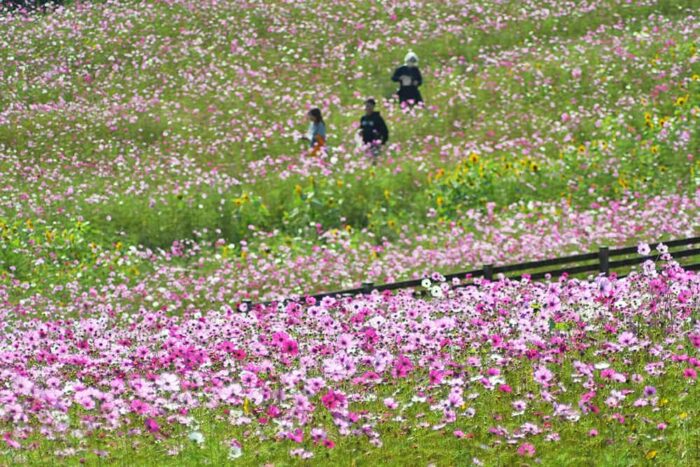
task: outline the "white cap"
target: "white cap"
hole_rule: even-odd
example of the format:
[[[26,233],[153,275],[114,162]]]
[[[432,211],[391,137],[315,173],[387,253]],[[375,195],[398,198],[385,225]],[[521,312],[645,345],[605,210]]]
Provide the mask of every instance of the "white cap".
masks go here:
[[[409,51],[406,55],[404,59],[404,61],[407,65],[410,62],[418,62],[418,57],[413,51]]]

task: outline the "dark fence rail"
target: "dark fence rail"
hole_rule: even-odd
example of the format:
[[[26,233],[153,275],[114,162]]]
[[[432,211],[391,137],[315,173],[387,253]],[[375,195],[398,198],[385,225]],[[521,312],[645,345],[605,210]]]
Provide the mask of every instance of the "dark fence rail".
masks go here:
[[[480,269],[447,274],[443,276],[449,281],[453,279],[481,278],[492,280],[497,273],[512,279],[520,278],[526,275],[532,280],[539,280],[549,277],[559,277],[565,274],[571,275],[596,272],[607,275],[617,270],[641,264],[648,260],[656,260],[661,255],[638,255],[638,246],[630,246],[617,249],[610,249],[606,247],[599,248],[598,252],[581,254],[543,260],[525,262],[516,264],[499,266],[489,264],[484,266]],[[346,297],[371,293],[374,289],[380,292],[420,287],[423,279],[418,279],[378,285],[371,282],[364,282],[361,287],[357,288],[315,294],[307,296],[317,300],[327,297]],[[676,259],[700,256],[700,247],[696,248],[676,249],[680,247],[700,245],[700,236],[663,242],[669,249],[669,253]],[[682,266],[687,270],[700,271],[700,263],[693,263]],[[611,258],[635,255],[635,257],[611,261]],[[249,299],[242,302],[250,309],[253,304]],[[474,285],[473,281],[456,286],[463,287]],[[268,305],[277,301],[260,303],[264,305]],[[554,266],[568,266],[555,269],[550,269]],[[624,274],[617,274],[617,277],[624,277]]]

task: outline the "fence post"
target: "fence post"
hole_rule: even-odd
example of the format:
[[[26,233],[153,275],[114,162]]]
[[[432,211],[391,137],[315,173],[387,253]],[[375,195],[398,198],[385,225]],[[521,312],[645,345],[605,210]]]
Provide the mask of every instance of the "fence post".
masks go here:
[[[366,294],[370,294],[372,291],[374,287],[374,283],[372,282],[364,282],[362,283],[363,293]]]
[[[492,281],[493,279],[494,266],[493,264],[483,265],[483,277],[487,280]]]
[[[604,274],[608,275],[610,271],[609,264],[609,249],[606,245],[606,247],[600,247],[598,257],[599,255],[599,271]]]

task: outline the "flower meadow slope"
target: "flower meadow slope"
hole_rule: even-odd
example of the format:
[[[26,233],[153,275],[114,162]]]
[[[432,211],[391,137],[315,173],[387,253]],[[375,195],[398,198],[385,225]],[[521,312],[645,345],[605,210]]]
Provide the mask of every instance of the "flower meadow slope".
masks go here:
[[[0,277],[0,283],[6,284],[11,302],[30,300],[49,315],[56,312],[56,297],[61,296],[61,314],[72,317],[80,308],[80,295],[89,293],[114,294],[123,286],[138,289],[147,304],[166,304],[169,313],[180,313],[192,307],[227,306],[245,299],[269,300],[357,287],[363,282],[385,283],[423,277],[434,270],[445,274],[475,269],[485,264],[503,265],[532,260],[596,251],[599,246],[623,247],[648,238],[663,240],[700,236],[700,190],[690,195],[632,196],[604,205],[593,203],[586,209],[577,209],[566,202],[517,204],[501,212],[469,210],[459,222],[403,226],[395,240],[358,237],[345,230],[318,228],[316,237],[308,240],[290,239],[280,232],[251,231],[251,238],[237,247],[224,239],[175,242],[167,249],[125,247],[119,242],[107,249],[96,243],[90,226],[78,222],[69,229],[16,220],[7,224],[0,223],[0,258],[12,265]]]
[[[437,217],[453,220],[469,209],[495,201],[499,208],[521,200],[587,200],[637,191],[657,193],[675,186],[696,186],[700,77],[697,44],[700,23],[692,1],[597,1],[589,2],[410,2],[410,6],[354,4],[340,10],[333,2],[128,2],[80,3],[42,16],[0,16],[0,201],[0,216],[56,222],[89,221],[110,240],[161,247],[192,237],[194,229],[215,240],[217,230],[238,243],[249,236],[248,225],[302,237],[313,235],[316,222],[325,227],[369,228],[375,236],[389,235],[394,224]],[[427,108],[404,111],[387,99],[381,109],[391,127],[390,146],[377,169],[354,147],[353,136],[364,97],[388,98],[394,88],[388,77],[408,47],[422,55]],[[329,126],[329,152],[319,157],[307,157],[294,140],[306,126],[303,117],[310,106],[321,106]]]
[[[223,465],[229,461],[242,464],[405,465],[408,452],[416,465],[578,465],[699,464],[700,400],[697,389],[700,277],[674,262],[663,245],[656,245],[657,264],[649,262],[625,278],[591,276],[542,282],[499,280],[466,287],[442,281],[442,275],[491,263],[503,264],[700,235],[700,20],[693,0],[492,1],[314,2],[226,0],[72,2],[37,14],[0,13],[0,464]],[[373,95],[391,129],[390,141],[375,166],[353,139],[364,99]],[[393,101],[390,75],[409,48],[420,55],[426,105],[409,110]],[[313,301],[308,294],[360,285],[426,277],[431,299],[405,292]],[[319,106],[329,127],[327,150],[312,158],[296,139],[306,127],[305,112]],[[239,312],[241,300],[278,300],[285,296],[292,300]]]
[[[7,301],[7,290],[1,290],[0,379],[5,450],[8,458],[40,463],[52,457],[124,459],[145,452],[157,459],[194,459],[203,452],[221,461],[230,458],[252,463],[289,456],[341,462],[369,450],[380,457],[391,449],[376,449],[409,433],[438,433],[448,451],[427,453],[421,446],[416,455],[446,463],[514,462],[521,455],[555,463],[560,444],[579,443],[585,447],[611,447],[632,463],[655,456],[664,462],[680,459],[677,449],[692,457],[686,435],[697,432],[700,328],[695,317],[700,306],[700,276],[679,267],[660,244],[661,262],[645,262],[643,272],[618,281],[615,277],[585,281],[563,278],[555,282],[495,281],[459,289],[432,275],[433,298],[425,300],[406,293],[373,294],[339,300],[329,298],[270,305],[241,313],[228,309],[170,315],[161,309],[138,306],[140,290],[123,287],[111,295],[95,292],[82,296],[78,318],[48,317],[28,303],[16,307]],[[592,458],[603,460],[604,450]]]

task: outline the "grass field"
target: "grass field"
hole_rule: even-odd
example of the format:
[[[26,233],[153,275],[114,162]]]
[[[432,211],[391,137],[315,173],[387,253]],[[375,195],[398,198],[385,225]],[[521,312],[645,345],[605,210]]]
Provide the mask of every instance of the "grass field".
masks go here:
[[[0,12],[0,423],[4,437],[0,462],[165,465],[272,464],[504,465],[541,463],[545,465],[700,465],[697,389],[698,279],[656,248],[659,260],[626,280],[587,278],[542,283],[494,282],[466,294],[445,290],[430,300],[371,296],[340,303],[305,303],[303,296],[314,292],[447,273],[491,263],[503,264],[646,242],[700,235],[700,22],[698,1],[455,1],[431,2],[135,1],[70,3],[41,13]],[[420,56],[425,106],[404,110],[394,101],[391,75],[410,48]],[[375,98],[390,129],[390,141],[375,165],[356,142],[356,129],[367,97]],[[329,130],[328,149],[314,157],[298,139],[307,129],[306,112],[314,106],[322,109]],[[301,296],[300,305],[236,313],[241,299],[272,299]],[[552,373],[551,380],[536,381],[543,368]]]

